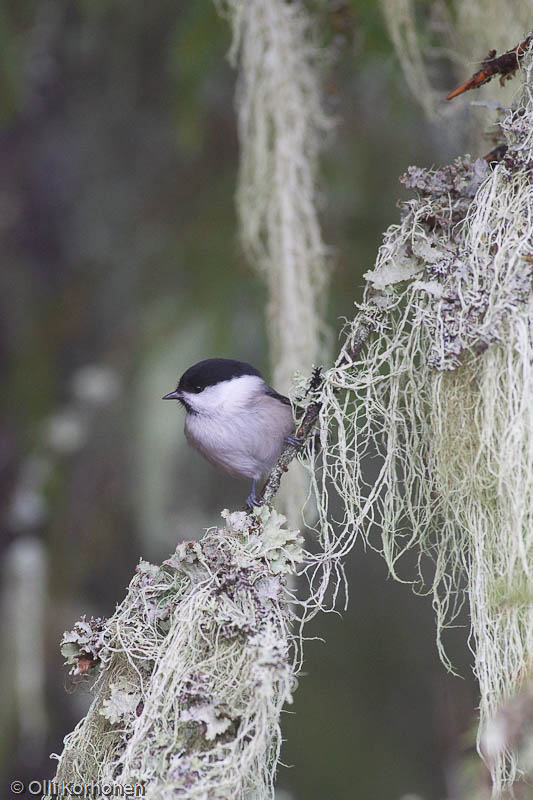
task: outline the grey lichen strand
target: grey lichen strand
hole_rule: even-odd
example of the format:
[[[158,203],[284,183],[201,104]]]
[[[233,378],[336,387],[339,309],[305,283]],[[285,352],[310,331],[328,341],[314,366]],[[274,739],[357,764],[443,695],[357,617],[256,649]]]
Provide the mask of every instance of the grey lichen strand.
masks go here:
[[[323,549],[332,563],[343,558],[360,534],[384,556],[393,576],[400,578],[398,563],[407,550],[417,547],[420,554],[413,587],[433,595],[441,657],[450,668],[440,637],[444,628],[453,622],[465,600],[470,604],[472,645],[480,688],[481,731],[504,699],[517,691],[533,664],[533,605],[520,601],[515,587],[525,587],[528,598],[533,594],[533,321],[532,265],[533,261],[533,100],[531,52],[525,57],[520,94],[500,123],[506,151],[501,161],[489,165],[466,156],[441,169],[410,168],[403,181],[417,196],[403,203],[401,223],[388,228],[374,269],[367,274],[368,286],[355,318],[347,327],[345,342],[334,368],[325,372],[321,391],[315,399],[319,405],[320,445],[308,446],[311,479],[319,513],[318,529]],[[511,744],[489,755],[495,798],[512,785],[519,771]],[[363,349],[353,350],[370,321],[375,330]],[[345,510],[334,525],[328,512],[332,504]],[[434,575],[427,586],[429,559],[434,559]],[[370,483],[366,463],[372,457],[374,467]]]

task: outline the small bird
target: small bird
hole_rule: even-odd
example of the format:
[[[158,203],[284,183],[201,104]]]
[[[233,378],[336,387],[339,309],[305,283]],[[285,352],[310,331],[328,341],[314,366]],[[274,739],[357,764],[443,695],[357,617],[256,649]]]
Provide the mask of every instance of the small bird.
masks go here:
[[[265,382],[259,371],[248,363],[230,359],[210,358],[191,366],[180,378],[176,390],[165,395],[162,399],[177,399],[186,410],[184,431],[188,443],[214,465],[234,476],[252,479],[252,488],[246,502],[248,507],[262,504],[261,496],[257,494],[257,482],[275,465],[286,443],[297,445],[301,443],[294,434],[295,424],[289,399],[277,392]]]

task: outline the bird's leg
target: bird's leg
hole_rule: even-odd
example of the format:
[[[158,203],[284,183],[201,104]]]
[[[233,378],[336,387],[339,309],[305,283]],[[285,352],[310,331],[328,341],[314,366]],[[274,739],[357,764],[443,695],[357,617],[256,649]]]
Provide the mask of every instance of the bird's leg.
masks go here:
[[[258,493],[256,489],[256,479],[253,479],[251,492],[247,498],[246,502],[246,506],[249,510],[253,510],[253,508],[263,505],[263,490]],[[285,437],[285,443],[295,447],[302,448],[306,441],[295,434],[292,434]],[[283,471],[287,471],[287,467],[282,467]]]
[[[263,505],[262,493],[256,494],[256,479],[253,479],[251,492],[246,501],[246,507],[251,510],[253,510],[254,506],[259,506]]]

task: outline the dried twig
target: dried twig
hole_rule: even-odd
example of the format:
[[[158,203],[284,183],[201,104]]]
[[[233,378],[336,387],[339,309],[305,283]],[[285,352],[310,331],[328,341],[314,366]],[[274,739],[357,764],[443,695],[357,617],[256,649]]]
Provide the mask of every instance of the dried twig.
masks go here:
[[[496,75],[500,75],[500,82],[503,86],[504,81],[510,79],[515,73],[520,63],[520,59],[525,55],[533,38],[533,34],[530,34],[525,40],[514,48],[499,56],[496,56],[496,50],[491,50],[486,58],[482,63],[481,69],[466,81],[447,95],[446,99],[450,100],[458,96],[471,89],[478,88],[485,83],[489,81]]]
[[[490,152],[483,156],[483,160],[489,164],[493,164],[503,160],[508,150],[508,145],[502,143],[493,148]]]
[[[289,463],[294,459],[300,449],[301,445],[287,445],[272,470],[266,482],[262,492],[262,498],[264,504],[270,505],[279,488],[282,476],[287,471]],[[311,402],[308,406],[305,414],[301,422],[296,431],[296,435],[303,444],[313,428],[320,411],[321,404],[317,402]],[[315,393],[320,387],[322,383],[321,367],[314,368],[307,391],[307,394]]]
[[[279,488],[282,476],[288,470],[288,466],[299,452],[301,445],[292,445],[288,444],[285,448],[269,476],[262,491],[261,496],[264,504],[270,505]],[[345,356],[353,360],[359,354],[370,335],[375,330],[376,322],[366,314],[361,313],[359,325],[352,337],[352,344]],[[312,401],[308,406],[305,414],[295,434],[303,444],[312,431],[321,409],[321,402]],[[317,393],[322,384],[322,367],[314,368],[305,395]]]

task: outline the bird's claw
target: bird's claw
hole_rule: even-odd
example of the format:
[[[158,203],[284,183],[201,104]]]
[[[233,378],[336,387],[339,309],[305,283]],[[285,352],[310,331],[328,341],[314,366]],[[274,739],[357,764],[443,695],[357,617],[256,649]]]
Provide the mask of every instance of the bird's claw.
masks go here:
[[[252,489],[249,495],[246,500],[246,508],[252,511],[256,507],[263,505],[263,499],[261,493],[257,494],[256,489],[256,483],[255,479],[252,483]]]
[[[250,493],[246,500],[246,507],[251,511],[256,507],[263,505],[263,500],[254,493]]]
[[[293,435],[289,435],[285,438],[285,442],[290,445],[298,448],[303,447],[304,443],[304,439],[300,438],[295,434],[291,434]]]

